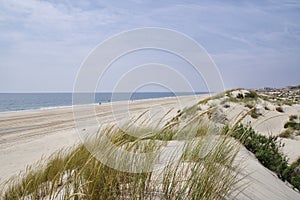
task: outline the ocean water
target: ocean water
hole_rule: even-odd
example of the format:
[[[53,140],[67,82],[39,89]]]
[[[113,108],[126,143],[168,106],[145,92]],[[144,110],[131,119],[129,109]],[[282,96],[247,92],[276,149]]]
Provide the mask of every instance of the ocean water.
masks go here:
[[[0,112],[18,111],[25,110],[44,109],[57,107],[72,106],[72,93],[0,93]],[[136,93],[133,93],[129,95],[129,93],[95,93],[95,101],[92,103],[100,103],[98,102],[104,103],[113,101],[132,100],[148,99],[153,98],[174,97],[176,94],[169,92],[140,92]],[[195,95],[192,93],[177,93],[176,96]],[[205,92],[198,92],[195,94],[205,94]]]

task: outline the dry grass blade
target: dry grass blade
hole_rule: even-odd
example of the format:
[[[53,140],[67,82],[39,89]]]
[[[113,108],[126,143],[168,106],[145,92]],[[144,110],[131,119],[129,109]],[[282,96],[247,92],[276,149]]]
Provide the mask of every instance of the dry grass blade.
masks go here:
[[[170,125],[163,126],[155,124],[143,119],[145,112],[130,122],[121,127],[113,125],[101,128],[96,136],[87,139],[89,149],[93,150],[91,154],[83,145],[60,151],[47,160],[47,165],[39,165],[37,169],[30,168],[19,178],[12,179],[1,194],[4,199],[128,199],[222,199],[229,195],[232,187],[236,182],[236,173],[233,163],[238,150],[228,136],[210,131],[212,125],[204,123],[201,119],[209,110],[193,117],[179,128],[172,126],[172,132],[170,132]],[[95,153],[99,153],[98,145],[103,145],[104,136],[119,148],[134,154],[149,152],[159,152],[168,144],[176,145],[183,144],[183,153],[175,159],[178,154],[177,149],[170,152],[167,165],[160,170],[155,171],[132,173],[119,171],[109,167],[100,162],[94,157]],[[112,161],[118,161],[126,159],[133,169],[141,164],[145,164],[150,168],[158,164],[158,160],[166,158],[158,157],[143,161],[123,154],[116,154],[113,149],[103,148],[101,153]],[[196,133],[200,128],[203,133],[198,137]],[[148,127],[151,127],[152,134],[148,135]],[[171,134],[173,137],[165,137],[164,134]],[[162,123],[163,119],[159,119],[157,123]],[[122,167],[124,163],[117,163]],[[183,123],[179,119],[178,124]],[[135,123],[140,123],[139,127]]]

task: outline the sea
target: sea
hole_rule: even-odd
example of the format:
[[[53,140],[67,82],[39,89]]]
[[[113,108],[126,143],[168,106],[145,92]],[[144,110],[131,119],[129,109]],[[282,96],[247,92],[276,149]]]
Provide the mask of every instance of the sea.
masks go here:
[[[7,112],[28,110],[45,109],[57,108],[62,107],[72,106],[72,99],[73,93],[0,93],[0,112]],[[207,94],[207,92],[198,92],[194,93],[186,92],[175,93],[169,92],[148,92],[124,93],[111,93],[107,92],[105,93],[95,93],[95,99],[94,103],[99,104],[117,101],[131,100],[131,101],[144,99],[161,98],[167,97],[182,96],[203,94]],[[127,98],[130,96],[130,99]]]

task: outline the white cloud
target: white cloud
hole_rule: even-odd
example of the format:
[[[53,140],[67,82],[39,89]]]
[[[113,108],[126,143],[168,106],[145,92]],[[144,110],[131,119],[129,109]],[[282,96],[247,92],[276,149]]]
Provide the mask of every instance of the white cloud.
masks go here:
[[[49,79],[56,76],[63,80],[64,88],[72,89],[73,80],[68,73],[75,74],[82,61],[93,47],[111,35],[128,29],[146,26],[156,26],[174,29],[189,35],[201,44],[217,59],[217,63],[225,75],[224,80],[231,80],[231,73],[224,71],[228,69],[241,69],[249,67],[251,63],[267,69],[274,68],[287,71],[282,84],[289,84],[290,77],[294,77],[295,71],[299,65],[299,61],[293,57],[300,53],[300,25],[299,21],[300,15],[300,4],[296,1],[244,1],[240,2],[232,1],[210,1],[206,2],[192,1],[161,1],[72,1],[66,0],[62,1],[10,0],[2,0],[0,4],[0,77],[2,81],[0,85],[0,91],[15,90],[22,84],[26,91],[36,87],[31,81],[23,78],[21,83],[13,74],[14,70],[26,67],[26,74],[30,74],[32,69],[37,75],[40,69],[40,76]],[[235,87],[245,87],[252,84],[251,80],[246,80],[240,85]],[[55,84],[52,86],[48,86],[48,90],[59,90]],[[3,77],[12,81],[5,82]],[[61,72],[57,69],[66,69]],[[48,71],[47,75],[42,70]],[[54,68],[58,70],[48,70]],[[20,83],[14,85],[13,82]]]

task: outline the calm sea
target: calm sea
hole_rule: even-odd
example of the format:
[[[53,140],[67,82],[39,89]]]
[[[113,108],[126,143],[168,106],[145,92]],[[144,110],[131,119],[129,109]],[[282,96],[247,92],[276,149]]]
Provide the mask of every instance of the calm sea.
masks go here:
[[[25,110],[42,109],[58,107],[71,106],[72,104],[72,93],[0,93],[0,112],[18,111]],[[128,93],[114,93],[114,95],[111,93],[95,93],[95,103],[100,103],[98,102],[104,103],[113,101],[117,101],[128,100]],[[130,100],[135,100],[155,98],[170,97],[175,96],[175,94],[170,92],[140,92],[131,94]],[[192,93],[176,93],[177,96],[194,95]],[[205,92],[198,92],[195,94],[205,94]]]

